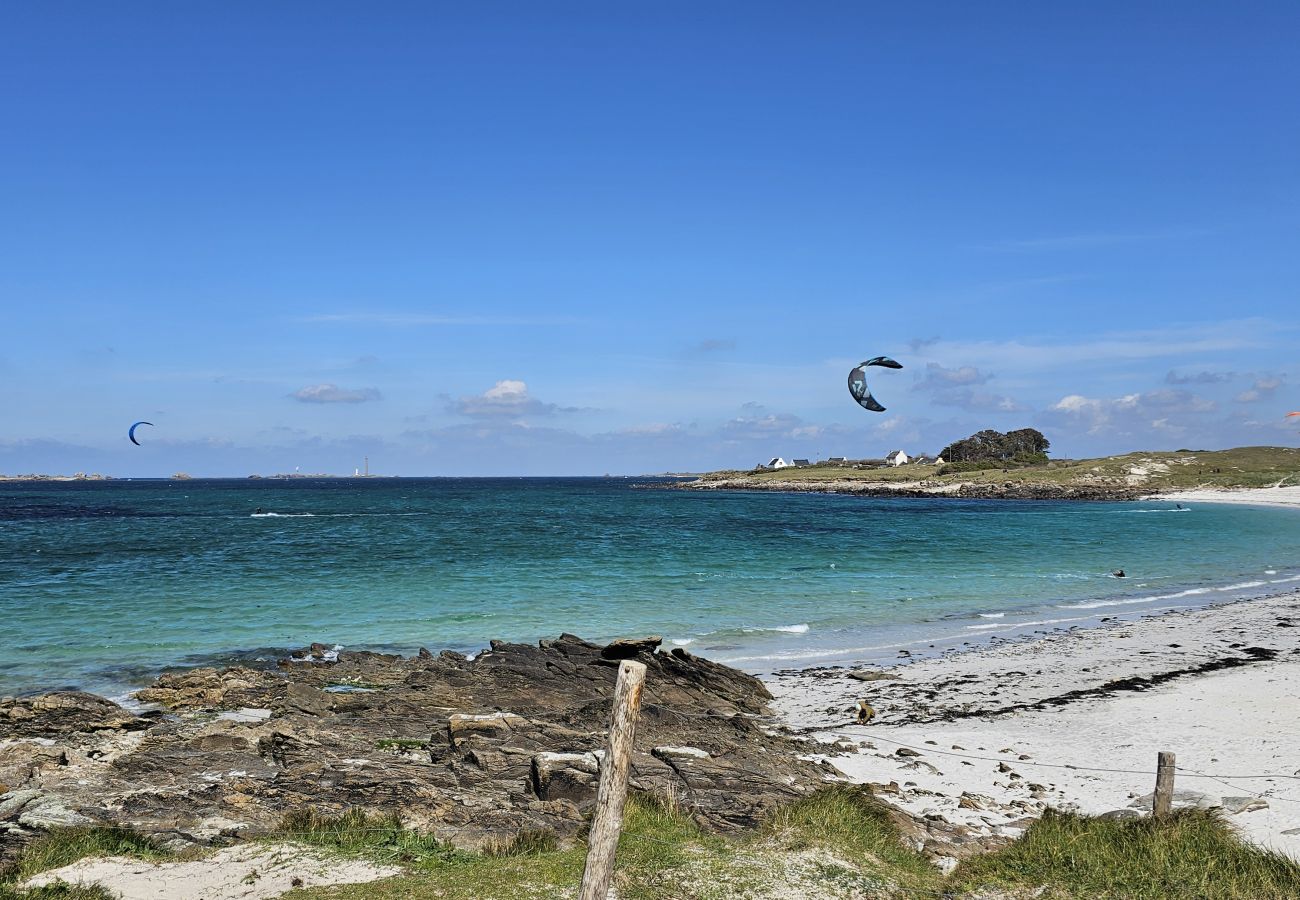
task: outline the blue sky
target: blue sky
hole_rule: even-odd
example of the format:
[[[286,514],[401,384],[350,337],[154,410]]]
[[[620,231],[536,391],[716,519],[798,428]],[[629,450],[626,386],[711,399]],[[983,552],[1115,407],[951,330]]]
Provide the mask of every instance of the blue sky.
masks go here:
[[[0,440],[0,472],[88,470],[130,475],[350,472],[368,454],[375,472],[410,474],[571,474],[747,466],[771,456],[877,456],[895,448],[932,451],[979,428],[1041,427],[1062,455],[1298,441],[1282,414],[1300,406],[1298,279],[1300,11],[1293,3],[814,3],[167,4],[28,4],[10,9],[0,33],[0,292],[5,338],[0,347],[6,433]],[[844,388],[849,367],[881,353],[906,365],[871,380],[886,414],[861,411]],[[135,418],[155,422],[137,449],[124,436]]]

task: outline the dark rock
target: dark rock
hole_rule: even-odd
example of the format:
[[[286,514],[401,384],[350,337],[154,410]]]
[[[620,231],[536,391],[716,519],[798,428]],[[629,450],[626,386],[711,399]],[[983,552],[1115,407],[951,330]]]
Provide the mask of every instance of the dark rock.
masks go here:
[[[652,654],[662,643],[662,637],[656,635],[633,639],[619,639],[612,642],[601,649],[600,656],[604,659],[615,660],[632,659],[641,654]]]
[[[92,732],[104,730],[128,730],[147,727],[148,723],[114,702],[88,693],[70,691],[58,692],[23,698],[0,698],[0,735],[5,737],[46,736],[76,732]]]
[[[20,797],[9,823],[32,830],[63,821],[126,825],[169,842],[212,843],[246,831],[273,830],[288,812],[309,808],[324,816],[359,808],[391,815],[461,846],[480,846],[514,830],[548,830],[563,838],[576,836],[594,795],[598,769],[592,762],[603,746],[617,669],[599,646],[567,634],[533,645],[493,641],[492,649],[472,659],[450,652],[407,659],[389,654],[329,650],[322,659],[263,669],[235,666],[168,673],[137,696],[168,708],[167,714],[138,717],[101,698],[78,694],[0,701],[0,735],[53,740],[8,743],[0,753],[0,780],[12,789],[1,803]],[[818,789],[828,774],[801,757],[807,746],[773,730],[764,684],[749,675],[686,653],[655,653],[655,640],[623,643],[648,669],[632,763],[632,791],[680,797],[683,808],[704,826],[721,830],[753,827],[772,808]],[[324,689],[339,685],[365,688],[338,694]],[[26,814],[33,825],[16,824]]]

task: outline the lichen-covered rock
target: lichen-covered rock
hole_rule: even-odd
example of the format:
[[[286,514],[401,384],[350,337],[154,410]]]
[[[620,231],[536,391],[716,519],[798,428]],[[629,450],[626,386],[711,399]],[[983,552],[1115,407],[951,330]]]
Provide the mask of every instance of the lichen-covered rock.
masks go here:
[[[64,691],[23,698],[0,698],[0,739],[27,736],[47,736],[77,732],[88,732],[146,727],[147,723],[118,704],[96,695],[75,691]]]
[[[548,830],[564,840],[576,836],[595,796],[617,668],[603,647],[568,634],[533,645],[497,641],[474,659],[448,652],[403,658],[392,654],[306,651],[261,669],[250,665],[169,673],[137,696],[167,710],[140,717],[90,694],[0,703],[0,740],[20,729],[37,744],[0,755],[0,781],[25,790],[0,801],[14,806],[7,823],[28,833],[56,822],[92,821],[131,827],[173,846],[182,841],[206,843],[273,830],[290,811],[309,809],[326,816],[355,809],[400,816],[404,822],[467,848],[499,842],[522,830]],[[772,807],[819,788],[828,774],[802,757],[806,747],[773,728],[763,683],[746,674],[681,651],[654,652],[659,641],[650,638],[624,647],[648,668],[630,775],[631,790],[673,796],[703,825],[720,830],[753,826]]]

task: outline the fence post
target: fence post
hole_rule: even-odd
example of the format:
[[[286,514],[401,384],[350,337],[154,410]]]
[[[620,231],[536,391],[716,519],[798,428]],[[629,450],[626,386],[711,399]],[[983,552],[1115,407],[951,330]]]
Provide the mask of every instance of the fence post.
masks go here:
[[[607,900],[621,826],[640,700],[646,673],[646,665],[632,661],[623,661],[619,667],[611,711],[607,746],[601,765],[595,812],[589,836],[589,844],[579,900]]]
[[[1152,812],[1155,819],[1165,819],[1171,815],[1174,789],[1175,757],[1174,752],[1162,751],[1158,753],[1157,777],[1153,800]]]

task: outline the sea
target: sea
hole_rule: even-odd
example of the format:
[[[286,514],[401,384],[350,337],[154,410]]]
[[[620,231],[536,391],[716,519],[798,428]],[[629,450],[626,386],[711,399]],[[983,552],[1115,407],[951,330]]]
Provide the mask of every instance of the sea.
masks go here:
[[[1004,501],[672,490],[656,480],[612,478],[303,478],[283,480],[138,480],[0,483],[0,695],[75,688],[122,698],[169,667],[236,662],[267,664],[315,641],[333,648],[480,652],[492,638],[529,642],[567,632],[595,641],[657,633],[673,646],[757,673],[830,664],[883,662],[1182,607],[1198,606],[1300,589],[1300,510],[1200,503]]]

